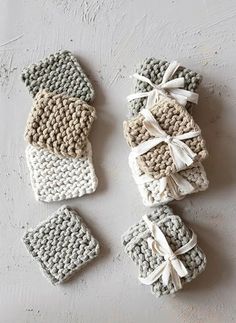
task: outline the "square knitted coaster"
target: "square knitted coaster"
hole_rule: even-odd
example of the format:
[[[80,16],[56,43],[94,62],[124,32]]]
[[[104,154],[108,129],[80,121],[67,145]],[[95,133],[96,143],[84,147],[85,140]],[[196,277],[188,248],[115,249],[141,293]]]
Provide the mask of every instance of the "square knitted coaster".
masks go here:
[[[25,69],[22,74],[22,80],[26,85],[30,92],[33,97],[42,89],[59,94],[65,93],[69,96],[79,98],[84,101],[88,102],[92,100],[94,96],[94,91],[92,86],[89,80],[83,71],[81,67],[75,57],[68,51],[61,51],[51,55],[43,60],[41,60],[38,64],[34,64]]]
[[[36,198],[38,200],[46,202],[58,201],[83,196],[83,195],[92,193],[96,190],[98,182],[94,169],[92,161],[92,151],[91,144],[88,142],[86,154],[79,158],[63,158],[51,153],[44,149],[38,148],[28,145],[26,149],[26,158],[30,173],[32,187]]]
[[[25,138],[28,143],[36,147],[48,149],[51,152],[63,157],[81,157],[86,148],[88,136],[92,125],[96,117],[95,109],[83,101],[79,99],[59,94],[50,93],[43,90],[36,95],[31,112],[28,119],[25,132]]]
[[[202,138],[200,129],[186,109],[178,104],[175,100],[167,99],[162,99],[154,106],[149,110],[143,109],[139,115],[124,122],[124,135],[128,144],[136,155],[138,164],[141,170],[146,174],[156,179],[170,175],[187,168],[196,161],[201,161],[207,157],[207,152],[204,139]]]
[[[136,73],[149,79],[153,84],[158,85],[163,81],[163,77],[170,63],[164,60],[160,60],[153,58],[146,58],[143,63],[138,66],[136,70]],[[174,79],[182,77],[184,78],[184,85],[183,89],[193,92],[197,92],[197,90],[202,79],[201,75],[191,70],[181,66],[179,66],[172,77],[169,79]],[[147,102],[147,98],[138,98],[130,101],[128,106],[129,110],[129,116],[137,116],[140,111],[145,107]],[[134,91],[135,93],[140,92],[148,92],[153,90],[152,86],[149,84],[140,80],[135,80]],[[186,104],[186,108],[189,110],[193,105],[190,101]]]
[[[23,238],[23,240],[29,252],[39,263],[43,272],[50,280],[54,284],[58,284],[63,282],[69,278],[74,272],[96,257],[99,252],[99,245],[98,243],[91,234],[89,230],[75,211],[65,206],[62,206],[49,218],[45,221],[41,223],[34,229],[28,231]]]
[[[182,285],[191,281],[204,271],[206,264],[206,257],[202,250],[198,247],[196,235],[188,228],[185,225],[179,216],[175,216],[170,208],[166,206],[163,206],[158,208],[130,228],[122,237],[122,241],[125,251],[138,267],[139,271],[139,279],[142,284],[149,285],[153,294],[157,296],[173,293],[182,288]]]
[[[157,180],[149,176],[144,174],[139,168],[137,163],[135,159],[132,161],[130,161],[130,166],[132,173],[134,179],[137,185],[139,191],[142,198],[143,204],[148,207],[152,207],[162,205],[174,200],[178,200],[183,199],[186,195],[197,192],[207,190],[209,183],[203,165],[200,163],[195,163],[189,168],[172,175]]]

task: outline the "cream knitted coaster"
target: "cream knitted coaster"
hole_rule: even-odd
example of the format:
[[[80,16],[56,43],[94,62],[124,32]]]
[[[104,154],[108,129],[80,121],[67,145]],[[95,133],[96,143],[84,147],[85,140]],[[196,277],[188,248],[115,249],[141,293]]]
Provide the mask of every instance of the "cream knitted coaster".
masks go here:
[[[81,157],[86,148],[88,136],[89,135],[92,124],[96,117],[95,109],[79,99],[59,94],[50,93],[43,90],[37,94],[34,101],[32,110],[29,116],[26,127],[25,136],[26,141],[36,147],[41,148],[46,148],[51,152],[63,157]]]
[[[138,66],[136,70],[136,73],[149,79],[153,84],[158,85],[163,82],[163,77],[167,69],[170,65],[170,63],[164,60],[158,60],[154,58],[146,58],[143,63]],[[184,84],[183,89],[193,92],[197,92],[198,87],[202,79],[201,75],[195,72],[185,68],[186,67],[179,66],[172,76],[171,75],[170,80],[178,78],[184,78]],[[140,111],[146,106],[147,102],[147,98],[146,97],[142,98],[138,98],[131,100],[128,106],[130,116],[137,116]],[[153,90],[152,86],[146,82],[139,80],[135,81],[134,89],[135,93],[140,92],[147,92]],[[193,103],[189,102],[185,105],[187,109],[191,108],[192,104]]]
[[[189,229],[185,225],[179,216],[174,215],[171,209],[165,205],[155,210],[129,229],[122,237],[122,241],[125,251],[138,267],[139,271],[139,279],[142,284],[149,285],[153,294],[157,296],[173,293],[182,288],[182,285],[191,281],[204,271],[206,264],[206,256],[198,246],[196,235]]]
[[[91,144],[88,142],[86,154],[80,158],[63,158],[51,153],[44,149],[36,148],[30,145],[27,146],[26,151],[26,158],[30,173],[32,187],[36,198],[38,200],[46,202],[58,201],[83,196],[83,195],[92,193],[96,190],[98,182],[94,169],[92,161],[92,151]]]
[[[187,168],[197,161],[201,161],[207,157],[207,152],[204,139],[202,138],[200,129],[186,109],[178,104],[175,100],[167,99],[163,99],[150,109],[143,109],[138,116],[124,122],[124,134],[128,144],[133,148],[131,154],[135,156],[141,170],[146,174],[156,179],[173,174]]]
[[[41,223],[34,229],[27,232],[23,238],[23,240],[29,252],[39,263],[43,272],[50,280],[54,284],[58,284],[63,282],[69,278],[74,272],[96,257],[99,252],[99,244],[91,234],[89,230],[75,211],[65,206],[63,206],[45,221]]]
[[[88,102],[92,100],[94,96],[94,91],[92,86],[89,80],[83,71],[81,67],[75,57],[68,51],[61,51],[51,55],[43,60],[41,60],[38,64],[34,64],[25,69],[22,74],[22,80],[26,85],[33,97],[41,90],[44,89],[50,92],[54,92],[58,94],[64,93],[68,95],[68,96],[80,98],[82,100]]]
[[[144,174],[139,168],[137,163],[135,159],[129,161],[129,163],[134,179],[137,185],[139,191],[142,198],[143,204],[148,207],[152,207],[162,205],[174,200],[178,200],[183,199],[186,195],[197,192],[207,190],[209,183],[203,165],[200,163],[193,164],[189,169],[186,169],[175,174],[156,180],[149,176]]]

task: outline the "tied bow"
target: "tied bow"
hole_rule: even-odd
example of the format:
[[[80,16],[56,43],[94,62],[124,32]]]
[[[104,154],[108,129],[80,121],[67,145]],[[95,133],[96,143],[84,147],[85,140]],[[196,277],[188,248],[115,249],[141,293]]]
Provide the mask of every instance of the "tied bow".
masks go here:
[[[133,147],[130,154],[134,157],[140,156],[144,154],[162,142],[167,143],[169,147],[171,156],[176,167],[177,172],[181,170],[186,168],[186,166],[190,166],[194,161],[196,155],[182,140],[189,139],[200,135],[201,131],[191,131],[187,133],[175,136],[166,135],[168,134],[163,130],[162,130],[157,121],[149,110],[143,109],[140,113],[144,116],[145,120],[144,121],[144,125],[150,134],[155,137],[144,142],[135,147]]]
[[[182,261],[178,257],[178,256],[186,253],[197,245],[197,237],[192,231],[192,237],[188,243],[173,252],[168,243],[163,233],[158,226],[158,225],[150,221],[146,215],[143,218],[152,234],[153,238],[148,238],[147,242],[153,253],[164,257],[164,262],[159,265],[154,271],[145,278],[139,276],[139,280],[146,285],[150,285],[157,281],[161,276],[164,286],[168,285],[170,279],[171,277],[175,290],[176,291],[182,288],[182,286],[180,278],[187,276],[188,272]]]
[[[157,85],[151,82],[151,80],[144,76],[134,73],[133,77],[141,81],[149,84],[153,89],[148,92],[139,92],[129,95],[127,98],[128,101],[133,101],[131,100],[147,97],[147,101],[146,108],[149,109],[155,105],[160,99],[160,97],[171,97],[177,101],[180,105],[185,106],[187,103],[187,101],[197,104],[198,102],[198,94],[187,90],[181,89],[184,85],[184,78],[182,77],[171,79],[180,65],[178,62],[174,61],[169,64],[169,65],[165,72],[161,83]]]

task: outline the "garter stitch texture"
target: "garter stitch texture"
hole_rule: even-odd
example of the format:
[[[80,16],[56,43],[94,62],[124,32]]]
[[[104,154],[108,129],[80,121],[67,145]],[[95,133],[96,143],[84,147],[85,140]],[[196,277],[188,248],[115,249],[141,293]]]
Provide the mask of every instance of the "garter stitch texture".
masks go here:
[[[81,157],[86,148],[88,136],[93,122],[96,117],[95,109],[79,99],[59,94],[49,93],[43,90],[36,95],[33,105],[33,107],[28,119],[25,134],[25,138],[28,143],[36,147],[48,149],[51,152],[63,157]]]
[[[92,193],[96,190],[98,181],[94,169],[92,161],[92,151],[91,144],[88,142],[87,150],[84,156],[77,158],[70,158],[60,157],[44,149],[38,148],[28,145],[26,149],[26,159],[30,172],[31,182],[36,200],[47,202],[58,201],[83,196],[83,195]]]
[[[175,198],[167,185],[162,197],[160,193],[160,180],[156,180],[150,177],[148,177],[146,181],[141,180],[142,176],[146,175],[139,169],[138,165],[134,163],[130,165],[131,170],[135,181],[138,187],[138,189],[142,198],[143,204],[148,207],[152,207],[161,205],[169,202],[175,200]],[[193,194],[194,193],[208,189],[209,182],[207,178],[206,173],[202,164],[201,163],[197,163],[189,168],[179,172],[178,174],[188,181],[194,188]],[[182,199],[187,195],[179,188],[178,192]]]
[[[149,247],[147,241],[148,237],[151,237],[151,233],[143,219],[133,226],[122,236],[122,243],[126,252],[139,268],[139,275],[142,277],[147,277],[158,266],[164,261],[163,257],[157,254],[153,254],[152,250]],[[158,226],[164,234],[172,250],[175,251],[188,242],[191,238],[192,233],[184,224],[179,216],[173,217],[173,212],[168,206],[163,206],[158,208],[148,215],[149,219],[157,224],[161,220],[163,220]],[[206,256],[198,246],[196,246],[186,253],[177,257],[181,260],[188,271],[188,275],[182,278],[180,283],[184,284],[191,281],[195,278],[202,272],[203,272],[206,266]],[[162,278],[160,278],[151,285],[151,290],[154,295],[159,296],[169,294],[175,292],[173,284],[171,280],[167,286],[163,286]]]
[[[169,65],[169,62],[162,60],[158,60],[154,58],[146,58],[142,64],[136,69],[136,73],[146,77],[151,80],[151,82],[157,85],[161,83],[165,72]],[[200,83],[202,79],[201,75],[197,73],[183,67],[179,67],[175,74],[174,74],[173,78],[184,77],[185,81],[184,89],[189,91],[196,92]],[[140,111],[146,106],[147,98],[143,98],[139,99],[132,100],[129,104],[129,110],[130,116],[137,116]],[[142,81],[136,80],[135,83],[135,92],[147,92],[152,90],[150,85]],[[186,106],[188,110],[192,107],[192,103],[188,102]]]
[[[68,95],[68,96],[80,98],[82,100],[88,102],[92,100],[94,96],[94,91],[92,85],[74,56],[68,51],[61,51],[51,55],[45,59],[40,61],[38,64],[34,64],[25,69],[22,74],[22,80],[26,85],[33,98],[40,90],[44,89],[50,92],[54,92],[58,94],[64,93]]]
[[[178,104],[175,100],[165,99],[161,100],[152,108],[150,110],[154,117],[158,122],[161,128],[170,136],[174,136],[192,131],[199,131],[200,129],[186,109]],[[151,176],[156,179],[160,179],[160,178],[177,172],[175,165],[171,156],[168,145],[164,141],[141,156],[137,157],[137,159],[140,169],[146,174]],[[151,138],[154,138],[145,127],[143,123],[144,119],[143,115],[139,114],[138,116],[124,122],[124,134],[128,144],[132,147],[135,147]],[[182,141],[197,155],[195,161],[201,161],[207,157],[207,151],[205,146],[205,142],[201,135],[197,135],[199,136]]]
[[[44,273],[50,280],[54,284],[58,284],[63,282],[67,279],[77,270],[97,256],[99,252],[99,245],[81,219],[75,211],[63,206],[58,210],[49,218],[45,221],[41,223],[34,229],[27,232],[23,238],[23,240],[29,252],[39,263]]]

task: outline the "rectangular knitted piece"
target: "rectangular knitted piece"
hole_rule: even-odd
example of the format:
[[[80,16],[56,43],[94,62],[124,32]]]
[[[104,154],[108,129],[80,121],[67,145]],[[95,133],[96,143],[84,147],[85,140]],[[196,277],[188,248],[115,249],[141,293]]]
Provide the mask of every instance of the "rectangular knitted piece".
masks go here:
[[[172,176],[167,177],[167,182],[162,193],[162,185],[161,180],[165,178],[157,180],[149,176],[144,174],[139,168],[135,159],[130,165],[133,177],[137,185],[139,191],[142,198],[143,204],[148,207],[152,207],[162,205],[174,200],[178,200],[184,198],[188,194],[194,193],[206,190],[209,184],[203,165],[200,163],[193,164],[190,168],[183,170],[176,174],[189,183],[190,186],[190,190],[186,192],[181,186],[172,179]],[[171,181],[171,187],[169,182],[169,181]]]
[[[60,156],[77,158],[82,156],[87,144],[88,135],[89,135],[92,124],[96,117],[95,109],[83,101],[79,99],[60,94],[49,93],[44,90],[37,94],[33,103],[33,107],[28,119],[25,132],[25,138],[28,143],[39,148],[45,148],[54,153]]]
[[[153,83],[157,85],[161,83],[163,79],[163,76],[168,67],[170,63],[164,60],[160,60],[153,58],[146,58],[143,63],[138,66],[136,70],[136,73],[149,79]],[[201,75],[195,72],[184,67],[180,66],[175,73],[172,78],[173,79],[183,77],[184,79],[184,85],[183,89],[194,92],[197,92],[198,87],[202,79]],[[147,98],[138,98],[130,101],[128,107],[130,116],[137,116],[140,111],[145,107],[147,102]],[[147,83],[136,79],[134,87],[134,92],[147,92],[152,90],[152,87]],[[192,107],[192,103],[188,102],[186,106],[188,110]]]
[[[153,238],[149,228],[143,218],[137,224],[132,226],[122,237],[122,241],[125,251],[138,267],[139,272],[139,276],[142,280],[154,272],[161,265],[167,260],[157,252],[156,254],[151,248],[149,240]],[[179,216],[174,216],[172,210],[166,206],[162,206],[153,211],[152,213],[147,216],[148,219],[157,225],[164,235],[173,252],[185,245],[189,242],[193,236],[193,232],[187,228]],[[187,270],[187,275],[181,278],[180,279],[181,285],[191,281],[204,271],[206,264],[206,257],[202,250],[196,245],[187,252],[174,257],[180,260]],[[150,284],[152,293],[156,296],[160,296],[176,292],[173,282],[172,274],[169,278],[167,286],[163,285],[163,276],[159,276],[154,283]]]
[[[94,96],[94,91],[92,86],[89,80],[83,71],[80,65],[74,56],[68,51],[61,51],[51,55],[43,60],[39,61],[39,64],[34,64],[25,69],[22,74],[22,80],[26,85],[33,98],[40,90],[44,89],[50,92],[54,92],[58,94],[62,94],[63,93],[69,96],[79,98],[84,101],[88,102],[92,100]]]
[[[26,149],[26,158],[30,173],[31,181],[36,200],[47,202],[58,201],[84,196],[83,195],[92,193],[96,190],[98,182],[94,169],[92,161],[92,151],[91,144],[88,142],[86,154],[79,158],[63,158],[51,153],[44,149],[36,148],[29,144]]]
[[[154,118],[158,123],[161,129],[171,138],[194,131],[195,132],[200,132],[200,128],[194,121],[192,117],[185,108],[179,105],[175,100],[167,99],[162,99],[154,106],[149,110]],[[156,179],[173,174],[179,171],[176,167],[170,149],[169,144],[163,141],[145,153],[137,157],[138,164],[141,170],[146,174],[151,176]],[[139,115],[124,122],[124,135],[129,146],[131,147],[135,147],[151,139],[155,138],[146,127],[144,116],[140,113]],[[207,156],[207,152],[204,140],[200,134],[190,139],[182,140],[192,151],[195,154],[194,161],[203,161]],[[188,166],[184,166],[181,170],[188,168]]]
[[[72,274],[97,256],[99,252],[99,245],[90,232],[77,213],[66,206],[62,206],[49,218],[45,221],[41,223],[34,229],[28,231],[23,238],[23,241],[32,257],[38,261],[44,274],[48,277],[53,284],[58,284],[63,282],[69,278]]]

